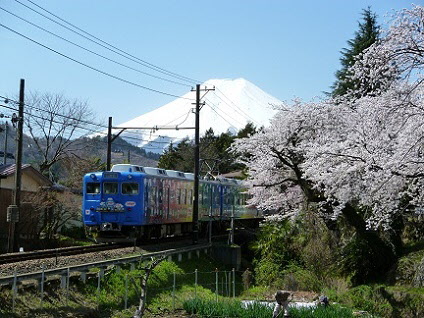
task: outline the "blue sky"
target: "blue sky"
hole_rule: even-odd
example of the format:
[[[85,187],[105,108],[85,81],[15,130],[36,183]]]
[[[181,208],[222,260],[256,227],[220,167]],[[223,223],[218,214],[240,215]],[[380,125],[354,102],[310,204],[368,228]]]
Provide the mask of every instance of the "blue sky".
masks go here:
[[[370,7],[377,13],[380,23],[384,25],[388,13],[398,9],[411,7],[411,2],[395,0],[351,0],[294,1],[278,0],[218,0],[214,1],[168,0],[145,1],[141,0],[112,1],[100,0],[32,0],[37,4],[68,21],[127,52],[160,67],[197,80],[203,81],[213,78],[245,78],[272,95],[284,101],[297,97],[307,100],[322,95],[334,81],[334,73],[339,68],[340,51],[356,31],[362,8]],[[112,116],[115,123],[121,123],[165,104],[175,98],[147,91],[112,79],[81,66],[32,43],[0,27],[0,70],[0,95],[17,95],[20,78],[26,79],[26,89],[30,91],[62,93],[68,97],[87,100],[93,110],[106,123],[107,116]],[[190,87],[172,84],[131,71],[94,56],[45,33],[0,10],[0,23],[75,59],[101,70],[147,87],[180,96],[189,91]],[[56,25],[32,12],[14,0],[1,0],[0,6],[57,34],[101,54],[149,73],[153,72],[113,54]],[[27,5],[32,5],[26,0],[18,0]],[[413,2],[422,5],[423,1]]]

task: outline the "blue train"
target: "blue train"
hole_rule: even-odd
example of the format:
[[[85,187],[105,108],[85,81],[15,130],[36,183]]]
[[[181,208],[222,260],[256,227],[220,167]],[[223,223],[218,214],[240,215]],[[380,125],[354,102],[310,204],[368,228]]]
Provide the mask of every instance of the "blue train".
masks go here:
[[[194,186],[194,174],[156,168],[145,167],[127,164],[119,164],[112,167],[111,171],[90,173],[85,175],[83,179],[83,221],[89,236],[94,238],[98,242],[119,242],[132,241],[136,239],[151,239],[176,236],[188,234],[192,231],[192,222]],[[257,209],[246,204],[247,194],[246,184],[241,181],[231,179],[222,178],[211,180],[201,179],[199,183],[199,210],[200,232],[205,231],[207,222],[211,217],[217,224],[225,227],[232,214],[238,219],[243,220],[251,226],[257,225],[262,215]]]

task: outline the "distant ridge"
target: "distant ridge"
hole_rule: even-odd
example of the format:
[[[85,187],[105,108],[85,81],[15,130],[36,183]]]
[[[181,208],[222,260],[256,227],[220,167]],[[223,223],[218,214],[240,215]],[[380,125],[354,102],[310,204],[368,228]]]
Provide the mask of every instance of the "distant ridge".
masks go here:
[[[243,128],[249,121],[258,127],[268,125],[270,120],[276,112],[271,105],[281,105],[281,101],[268,94],[250,82],[242,78],[236,79],[212,79],[203,83],[200,87],[215,88],[215,91],[208,92],[202,100],[206,103],[200,111],[200,129],[201,135],[211,127],[217,135],[228,131],[234,133]],[[154,110],[117,126],[120,127],[191,127],[195,127],[195,117],[192,109],[195,107],[192,100],[182,99],[177,99]],[[194,130],[162,130],[157,131],[135,130],[122,133],[121,137],[131,144],[144,148],[149,151],[161,153],[171,142],[175,144],[187,137],[191,139],[194,138]],[[182,97],[195,100],[195,92],[189,92]]]

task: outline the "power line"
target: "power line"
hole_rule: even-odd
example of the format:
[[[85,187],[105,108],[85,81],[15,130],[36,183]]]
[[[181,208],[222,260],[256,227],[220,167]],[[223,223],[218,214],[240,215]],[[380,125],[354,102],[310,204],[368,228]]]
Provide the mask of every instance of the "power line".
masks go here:
[[[58,116],[64,118],[73,120],[79,123],[83,123],[101,128],[107,129],[107,126],[92,122],[73,117],[48,110],[44,109],[26,103],[23,105],[27,108],[33,109],[40,112],[44,112],[54,116]],[[17,105],[19,102],[1,95],[0,94],[0,98],[7,100]],[[184,114],[179,117],[174,120],[177,120],[185,115],[186,117],[179,125],[186,121],[190,112],[186,113],[188,114]],[[125,135],[131,134],[136,135],[140,134],[136,132],[126,131]],[[94,133],[103,134],[107,134],[96,130],[92,130],[86,129]],[[137,141],[154,142],[158,142],[150,140],[140,139],[138,137]],[[169,139],[176,140],[181,138],[175,137],[165,136]],[[41,119],[48,120],[52,119],[42,117],[37,116]],[[16,111],[18,110],[10,107],[4,106],[3,107],[11,109]],[[158,134],[153,134],[153,136],[164,137]],[[34,115],[31,113],[27,112],[28,115]],[[125,137],[131,139],[130,135]],[[54,121],[52,122],[59,123],[61,122]],[[166,143],[165,141],[161,143]],[[119,127],[116,128],[119,129]]]
[[[81,126],[78,124],[71,125],[71,124],[68,126],[72,126],[81,130],[84,130],[91,134],[105,135],[106,136],[107,134],[103,132],[100,132],[91,128],[89,128],[85,126]],[[171,142],[163,141],[147,140],[145,139],[128,136],[126,136],[126,139],[129,139],[138,142],[154,143],[161,144],[168,144]],[[24,114],[43,120],[49,121],[56,124],[64,124],[64,123],[50,118],[46,118],[32,113],[30,112],[24,112]],[[9,106],[4,105],[0,105],[0,107],[3,107],[10,110],[17,111],[17,109]],[[82,123],[84,123],[97,126],[97,124],[84,121],[76,119],[72,119],[78,121]],[[67,117],[62,115],[62,117],[68,118]],[[167,137],[171,139],[172,139],[172,137]],[[159,145],[157,148],[161,148]],[[83,137],[88,137],[86,136],[80,136]],[[173,138],[174,139],[179,139],[177,138]],[[45,111],[48,112],[50,111]]]
[[[25,103],[23,105],[34,110],[48,113],[52,115],[64,118],[69,119],[83,123],[96,126],[102,128],[107,128],[107,126],[96,123],[95,123],[77,118],[65,115],[55,112],[37,107],[36,106]],[[5,97],[0,95],[0,98],[6,100],[6,99],[15,104],[19,104],[19,102],[15,100]],[[18,111],[15,109],[14,109],[14,110]]]
[[[215,104],[213,103],[208,99],[206,99],[209,103],[213,105],[213,106],[224,114],[237,123],[241,125],[245,124],[241,122],[229,115],[221,109]],[[224,117],[217,113],[215,109],[210,105],[209,105],[216,113],[228,123],[231,125],[233,125],[227,121]]]
[[[161,143],[165,144],[169,144],[171,142],[166,142],[147,140],[127,136],[126,140],[127,139],[133,140],[137,142],[146,142],[150,147],[143,146],[140,148],[145,149],[164,149],[164,147],[159,145],[157,146],[152,145],[155,144],[161,144]],[[103,132],[99,132],[93,129],[88,128],[88,127],[78,125],[74,124],[76,125],[70,125],[77,129],[88,131],[88,133],[77,138],[88,138],[88,134],[93,134],[93,133],[106,136],[107,134]],[[40,116],[34,114],[29,112],[24,112],[24,114],[43,120],[51,121],[53,123],[60,124],[64,124],[62,123],[50,118],[47,118]],[[1,107],[14,111],[18,111],[18,109],[9,106],[3,105],[0,104],[0,108]],[[116,143],[121,146],[128,146],[128,145],[121,143]],[[107,144],[107,140],[99,140],[102,142]],[[127,144],[131,145],[131,143]]]
[[[210,107],[213,111],[225,121],[229,124],[232,125],[229,121],[222,116],[208,103],[205,104]]]
[[[221,100],[224,104],[228,106],[238,114],[245,118],[245,119],[250,120],[252,119],[248,116],[247,116],[240,112],[236,109],[233,107],[227,102],[217,95],[215,93],[215,96]],[[216,104],[215,107],[218,107]],[[228,114],[227,115],[228,117]]]
[[[7,10],[0,6],[0,9],[13,16],[51,35],[73,45],[79,48],[97,56],[116,64],[126,68],[134,71],[154,78],[159,79],[182,86],[191,87],[190,85],[178,82],[158,76],[145,72],[114,60],[93,51],[76,43],[54,33],[36,24],[17,15]]]
[[[238,109],[249,119],[258,124],[259,124],[256,120],[251,117],[245,112],[244,112],[242,108],[240,107],[235,103],[228,97],[217,87],[216,86],[216,90],[220,93],[231,103]],[[216,94],[215,95],[225,103],[230,106],[229,104],[224,101],[221,97]]]
[[[66,55],[55,50],[20,33],[0,23],[0,26],[36,44],[40,46],[72,61],[87,68],[102,74],[120,81],[131,85],[137,87],[160,94],[174,97],[189,100],[194,100],[181,96],[179,96],[161,91],[144,86],[122,78],[106,72],[101,70],[79,61]]]
[[[72,32],[104,48],[132,61],[142,65],[155,71],[166,75],[172,77],[194,84],[200,82],[194,79],[189,78],[167,70],[155,65],[148,62],[128,53],[97,37],[82,29],[51,12],[32,1],[28,0],[27,1],[63,22],[69,25],[87,35],[91,37],[91,38],[84,35],[49,17],[17,0],[14,0],[23,6],[36,13],[51,21]],[[92,38],[96,39],[97,41],[93,40]]]

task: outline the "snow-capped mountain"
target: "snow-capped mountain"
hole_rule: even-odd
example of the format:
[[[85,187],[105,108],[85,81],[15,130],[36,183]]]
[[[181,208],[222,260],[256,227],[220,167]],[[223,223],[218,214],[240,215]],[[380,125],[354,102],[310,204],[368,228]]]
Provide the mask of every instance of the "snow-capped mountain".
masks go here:
[[[207,130],[212,127],[215,133],[218,134],[229,131],[235,133],[246,126],[247,122],[252,122],[256,127],[267,126],[270,120],[276,112],[272,105],[282,105],[281,101],[266,93],[256,86],[243,78],[237,79],[211,79],[202,84],[200,88],[215,88],[214,92],[210,90],[201,100],[205,103],[200,112],[200,131],[201,135]],[[171,142],[175,144],[186,137],[194,139],[194,130],[181,129],[177,130],[162,130],[159,128],[174,128],[195,127],[194,105],[196,92],[189,92],[180,98],[154,110],[117,126],[120,127],[155,127],[159,129],[154,131],[144,130],[130,130],[121,134],[122,138],[131,143],[152,152],[161,152],[168,147]],[[206,92],[200,92],[202,96]]]

